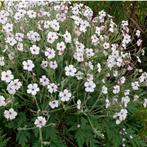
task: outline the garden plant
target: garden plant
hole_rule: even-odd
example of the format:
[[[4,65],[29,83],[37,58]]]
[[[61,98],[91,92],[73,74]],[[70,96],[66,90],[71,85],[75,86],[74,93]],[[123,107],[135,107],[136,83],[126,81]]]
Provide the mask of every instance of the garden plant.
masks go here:
[[[143,114],[137,117],[140,108],[146,110],[147,104],[147,73],[139,66],[142,62],[141,57],[145,55],[145,50],[142,46],[141,31],[136,29],[130,32],[128,20],[123,20],[118,26],[114,21],[113,17],[103,10],[99,11],[96,16],[93,16],[93,12],[91,8],[81,3],[61,2],[54,2],[39,0],[41,1],[5,1],[3,9],[0,13],[0,94],[0,147],[46,147],[121,147],[147,147],[147,139],[145,135],[141,135],[142,131],[146,129],[146,120],[140,122],[137,118],[142,117],[147,119],[147,117]]]

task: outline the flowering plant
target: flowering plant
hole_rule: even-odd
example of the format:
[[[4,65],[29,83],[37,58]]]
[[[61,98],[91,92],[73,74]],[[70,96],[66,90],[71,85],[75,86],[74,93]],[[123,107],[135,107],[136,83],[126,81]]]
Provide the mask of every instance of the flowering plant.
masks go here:
[[[147,105],[146,93],[144,89],[147,83],[147,73],[141,69],[137,68],[136,63],[141,61],[139,56],[144,54],[144,50],[141,47],[140,31],[136,29],[134,34],[130,35],[128,21],[122,21],[120,27],[114,23],[113,18],[104,11],[100,11],[96,17],[93,17],[93,13],[90,8],[82,4],[73,4],[65,2],[31,1],[19,1],[21,2],[6,1],[4,10],[0,11],[0,22],[2,30],[1,35],[0,65],[1,67],[0,72],[1,76],[0,85],[0,101],[1,127],[5,129],[9,128],[12,132],[7,132],[7,136],[11,137],[10,140],[16,139],[17,144],[24,146],[49,146],[53,147],[70,146],[88,147],[101,146],[135,146],[145,146],[145,144],[136,133],[134,127],[129,127],[129,120],[139,107]],[[132,40],[135,35],[137,39],[136,45],[139,47],[132,55],[127,49],[129,45],[133,46]]]

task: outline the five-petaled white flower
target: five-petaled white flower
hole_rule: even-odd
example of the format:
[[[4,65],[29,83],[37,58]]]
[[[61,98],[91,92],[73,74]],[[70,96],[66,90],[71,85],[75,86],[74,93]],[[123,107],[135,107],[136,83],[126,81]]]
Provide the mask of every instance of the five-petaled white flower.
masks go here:
[[[34,123],[36,126],[36,127],[41,128],[45,126],[47,122],[45,117],[41,116],[38,116]]]
[[[70,66],[66,66],[65,69],[65,75],[68,76],[74,77],[77,70],[76,69],[73,65],[68,65]]]
[[[49,83],[49,79],[45,76],[47,75],[42,75],[42,77],[40,79],[40,84],[43,86],[47,86]]]
[[[50,93],[54,93],[57,92],[58,88],[56,84],[54,83],[50,83],[47,88],[48,88],[48,92]]]
[[[96,84],[92,81],[87,81],[84,83],[85,89],[85,91],[88,92],[94,92],[94,90],[96,86]]]
[[[70,90],[64,89],[64,91],[61,91],[59,94],[59,98],[60,96],[61,101],[66,102],[64,101],[69,101],[72,95],[71,94],[69,91]]]
[[[49,57],[47,58],[49,59],[53,59],[55,56],[55,51],[53,49],[49,48],[48,47],[45,51],[45,56]]]
[[[19,90],[21,88],[22,84],[19,80],[20,79],[14,79],[16,80],[12,80],[7,86],[7,91],[11,94],[15,94],[17,90]]]
[[[8,109],[10,110],[5,110],[4,113],[4,117],[8,120],[12,120],[16,118],[17,114],[16,110],[15,112],[13,108]]]
[[[38,46],[34,45],[31,47],[30,46],[30,50],[33,55],[38,55],[40,50],[40,48]]]
[[[5,83],[9,83],[12,79],[13,81],[14,77],[11,71],[12,70],[6,70],[8,71],[3,71],[1,74],[1,80],[7,82]]]
[[[23,61],[22,65],[23,63],[23,69],[28,71],[32,71],[35,66],[32,60],[26,60],[28,61]]]
[[[40,90],[37,83],[33,83],[35,84],[29,84],[28,86],[27,93],[33,95],[34,97],[37,93],[37,92],[41,91]]]
[[[58,108],[59,104],[59,101],[57,100],[52,100],[54,101],[50,101],[49,104],[49,105],[52,109],[57,108]]]

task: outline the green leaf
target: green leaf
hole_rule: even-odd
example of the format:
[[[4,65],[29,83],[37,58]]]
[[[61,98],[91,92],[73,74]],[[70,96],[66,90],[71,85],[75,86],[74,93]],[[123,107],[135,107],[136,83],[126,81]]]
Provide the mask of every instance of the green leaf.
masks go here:
[[[9,140],[10,139],[5,137],[7,136],[4,134],[3,133],[0,129],[0,147],[6,147]]]
[[[19,131],[17,135],[16,139],[20,145],[26,145],[28,142],[30,138],[30,133],[26,131]]]

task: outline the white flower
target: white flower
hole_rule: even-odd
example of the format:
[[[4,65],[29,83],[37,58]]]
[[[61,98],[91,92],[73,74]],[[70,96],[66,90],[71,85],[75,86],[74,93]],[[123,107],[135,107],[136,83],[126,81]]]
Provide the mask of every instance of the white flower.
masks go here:
[[[30,50],[33,55],[38,55],[40,50],[40,48],[38,46],[34,45],[31,47],[30,46]]]
[[[21,42],[22,40],[23,42],[24,34],[20,33],[17,33],[16,32],[15,37],[16,40]]]
[[[136,34],[134,34],[138,37],[140,37],[141,32],[139,31],[141,30],[136,30]]]
[[[19,42],[17,45],[17,50],[22,52],[24,50],[23,45],[23,43]]]
[[[7,91],[11,94],[15,94],[17,89],[18,90],[21,88],[22,84],[19,80],[20,79],[16,79],[12,81],[7,85]]]
[[[84,73],[80,71],[78,71],[75,76],[77,76],[75,77],[79,80],[83,79],[84,75]]]
[[[40,116],[38,116],[34,123],[36,126],[36,127],[41,128],[45,126],[47,122],[45,118],[46,117]]]
[[[54,101],[50,101],[49,104],[49,105],[52,109],[57,108],[58,108],[59,104],[59,101],[57,100],[52,100]]]
[[[110,48],[110,44],[106,42],[103,44],[104,49],[109,49]]]
[[[3,30],[4,28],[5,32],[9,33],[9,32],[13,31],[13,24],[8,23],[4,25],[3,26]]]
[[[16,118],[17,114],[16,110],[15,112],[13,108],[8,109],[10,110],[5,110],[4,113],[4,117],[7,119],[12,120]]]
[[[53,32],[49,32],[47,36],[47,42],[51,43],[51,44],[57,39],[58,39],[57,33]]]
[[[85,91],[88,92],[94,92],[94,90],[96,86],[96,84],[92,81],[87,81],[84,83],[85,89]]]
[[[1,80],[7,82],[5,83],[9,83],[12,79],[13,81],[14,77],[11,71],[12,70],[6,70],[8,71],[3,71],[1,74]]]
[[[131,84],[133,90],[138,90],[140,85],[139,86],[139,82],[137,81],[133,82]]]
[[[48,61],[42,61],[41,66],[43,68],[47,68],[48,66]]]
[[[116,119],[116,124],[119,124],[126,119],[127,115],[127,113],[128,113],[126,109],[121,109],[121,111],[117,113],[114,114],[113,118]]]
[[[49,64],[50,68],[55,70],[58,66],[56,61],[50,61]]]
[[[110,102],[109,99],[106,99],[105,102],[106,102],[106,106],[104,107],[108,108],[110,106]]]
[[[70,100],[71,96],[71,93],[68,91],[70,90],[64,89],[64,91],[59,93],[59,98],[60,96],[61,101],[65,102],[66,100],[66,102]]]
[[[89,48],[91,49],[87,48],[86,48],[85,52],[86,50],[86,54],[87,58],[93,57],[94,56],[94,52],[93,49]]]
[[[142,40],[140,39],[137,40],[137,45],[138,47],[141,46],[142,42]]]
[[[147,106],[147,99],[145,99],[143,105],[145,109]]]
[[[114,94],[118,94],[120,91],[120,86],[119,85],[115,85],[113,88],[113,92]]]
[[[130,94],[130,90],[128,89],[127,88],[124,92],[124,95],[127,96]]]
[[[33,31],[29,31],[27,34],[28,39],[34,42],[39,41],[41,40],[39,39],[41,39],[39,34],[38,33]]]
[[[0,95],[0,108],[2,106],[6,106],[6,101],[4,97]]]
[[[63,41],[58,43],[57,44],[57,50],[61,52],[63,52],[64,51],[66,47],[64,42]]]
[[[80,110],[81,108],[81,100],[79,98],[77,101],[77,109]]]
[[[124,84],[126,80],[126,78],[124,76],[122,77],[118,80],[118,84]]]
[[[53,49],[49,48],[47,48],[45,52],[45,56],[49,57],[47,58],[49,59],[53,59],[55,56],[55,51]]]
[[[77,70],[76,69],[73,65],[68,65],[70,66],[66,66],[65,69],[65,75],[68,76],[74,77]]]
[[[105,85],[103,86],[102,87],[102,92],[103,94],[107,94],[108,93],[108,89]]]
[[[71,34],[66,30],[65,34],[63,36],[66,43],[71,43]]]
[[[14,46],[17,42],[13,36],[8,37],[6,39],[6,44],[7,42],[10,46]]]
[[[42,77],[40,79],[40,84],[43,86],[47,86],[49,83],[49,79],[45,76],[47,75],[42,75]]]
[[[28,61],[23,61],[22,63],[23,65],[23,69],[28,71],[32,71],[35,66],[32,60],[26,60]]]
[[[74,58],[79,62],[85,61],[84,60],[84,54],[81,52],[78,51],[74,53]]]
[[[34,97],[37,93],[38,91],[39,93],[40,88],[39,90],[38,84],[34,83],[35,84],[30,84],[27,86],[28,90],[27,88],[27,93],[33,95]]]
[[[54,93],[57,92],[58,88],[56,84],[54,83],[50,83],[47,88],[48,88],[48,92],[50,93]]]
[[[0,57],[0,66],[4,66],[5,65],[4,58],[5,57]]]
[[[122,96],[121,103],[125,106],[123,107],[127,107],[128,103],[130,102],[130,98],[127,96],[123,97]]]
[[[51,21],[50,22],[50,27],[55,31],[59,31],[59,26],[60,28],[59,22],[55,19]]]
[[[28,10],[27,13],[27,14],[29,17],[30,18],[36,18],[36,12],[32,10]]]
[[[135,94],[133,97],[135,102],[136,101],[139,99],[139,96]]]

